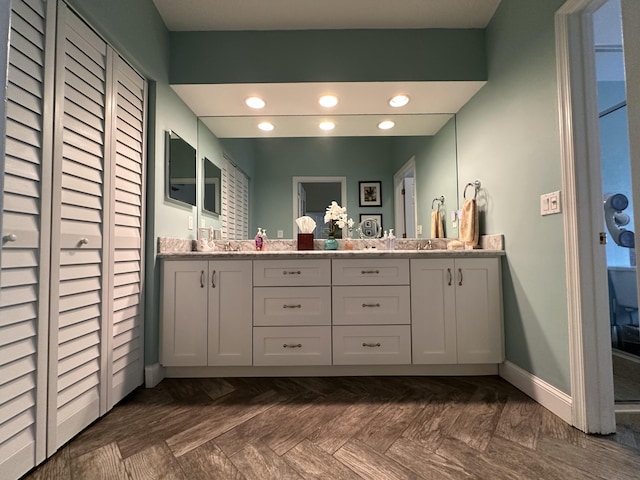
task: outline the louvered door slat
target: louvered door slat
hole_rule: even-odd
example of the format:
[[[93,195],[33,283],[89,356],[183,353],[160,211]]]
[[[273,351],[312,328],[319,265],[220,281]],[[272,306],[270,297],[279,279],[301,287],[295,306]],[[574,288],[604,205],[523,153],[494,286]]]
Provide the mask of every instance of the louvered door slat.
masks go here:
[[[115,110],[113,145],[115,160],[112,179],[114,191],[113,208],[111,212],[111,241],[113,260],[112,268],[113,290],[111,343],[112,361],[109,367],[109,408],[143,382],[142,307],[140,292],[140,274],[142,270],[143,220],[142,214],[143,194],[142,160],[145,147],[144,117],[146,92],[146,82],[122,58],[116,57],[114,63]]]
[[[106,215],[105,208],[109,186],[104,177],[109,173],[106,113],[109,109],[108,76],[107,72],[108,52],[107,43],[60,3],[58,10],[58,28],[55,105],[59,113],[54,146],[54,189],[53,206],[51,312],[56,332],[51,351],[48,448],[51,453],[79,431],[101,415],[100,397],[103,388],[101,364],[106,361],[101,348],[105,325],[104,303],[107,293]]]
[[[48,218],[41,213],[49,211],[48,187],[40,183],[43,178],[49,179],[51,168],[44,151],[43,139],[45,124],[52,119],[49,113],[45,118],[43,98],[46,90],[53,87],[46,79],[45,65],[48,58],[45,54],[45,5],[43,0],[13,0],[11,7],[6,96],[5,149],[4,153],[5,171],[1,221],[1,236],[13,235],[16,241],[4,243],[0,253],[0,472],[8,478],[17,478],[44,459],[46,442],[46,414],[47,302],[38,301],[47,281],[48,269]]]

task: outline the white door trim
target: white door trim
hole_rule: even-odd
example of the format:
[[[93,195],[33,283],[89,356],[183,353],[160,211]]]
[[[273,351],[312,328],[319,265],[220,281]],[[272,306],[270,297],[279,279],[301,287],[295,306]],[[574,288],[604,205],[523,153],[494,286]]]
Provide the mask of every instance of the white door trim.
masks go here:
[[[409,171],[413,171],[414,177],[415,179],[415,156],[412,156],[394,175],[393,179],[394,189],[394,202],[395,224],[395,234],[401,236],[405,230],[404,200],[403,199],[402,190],[404,186],[403,179]],[[416,182],[414,182],[414,229],[417,237],[417,209],[416,200],[417,196],[416,187]]]
[[[342,207],[346,207],[348,212],[347,198],[346,177],[344,176],[292,176],[292,182],[293,180],[292,189],[293,196],[292,203],[293,209],[292,231],[293,239],[297,238],[298,229],[297,227],[296,220],[298,217],[298,192],[299,184],[304,183],[340,183],[341,187]],[[322,227],[316,226],[317,229]]]
[[[611,433],[615,431],[612,364],[609,327],[608,316],[608,295],[606,275],[606,258],[596,234],[603,229],[603,218],[595,63],[593,48],[592,14],[606,0],[569,0],[556,12],[556,49],[558,80],[561,150],[565,212],[564,218],[570,365],[571,374],[572,424],[581,430],[591,433]]]

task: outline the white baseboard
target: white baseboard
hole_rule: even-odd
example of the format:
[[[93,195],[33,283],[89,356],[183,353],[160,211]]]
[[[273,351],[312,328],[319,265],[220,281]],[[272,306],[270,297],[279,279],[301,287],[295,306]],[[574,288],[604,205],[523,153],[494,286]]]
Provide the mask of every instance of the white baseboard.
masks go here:
[[[572,397],[568,395],[532,374],[512,363],[507,361],[500,366],[499,372],[500,376],[566,422],[572,425]]]
[[[146,366],[145,367],[145,388],[152,388],[159,384],[165,377],[165,372],[163,367],[158,363]]]

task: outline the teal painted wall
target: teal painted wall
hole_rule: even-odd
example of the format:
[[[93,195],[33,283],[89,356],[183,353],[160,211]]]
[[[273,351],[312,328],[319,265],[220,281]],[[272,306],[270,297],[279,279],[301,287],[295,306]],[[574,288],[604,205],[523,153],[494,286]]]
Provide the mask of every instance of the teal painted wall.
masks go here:
[[[430,29],[384,30],[369,30],[200,32],[171,32],[171,83],[244,83],[346,81],[443,80],[486,80],[485,35],[484,30],[476,29],[448,30]]]
[[[570,394],[570,378],[563,218],[562,214],[540,217],[539,195],[561,189],[561,165],[557,95],[554,19],[554,13],[564,2],[560,0],[537,2],[526,0],[503,0],[487,31],[488,83],[457,115],[459,179],[460,193],[466,183],[479,178],[483,183],[478,202],[482,207],[481,233],[505,233],[507,255],[503,262],[504,310],[507,360],[565,392]]]

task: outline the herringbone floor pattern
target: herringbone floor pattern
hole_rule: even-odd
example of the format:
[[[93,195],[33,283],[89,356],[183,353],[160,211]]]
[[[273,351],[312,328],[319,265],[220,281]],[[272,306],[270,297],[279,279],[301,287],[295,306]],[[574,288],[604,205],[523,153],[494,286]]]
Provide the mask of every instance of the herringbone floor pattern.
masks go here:
[[[249,480],[322,479],[338,480],[363,479],[383,480],[394,479],[534,479],[539,480],[640,479],[640,433],[625,426],[617,435],[605,437],[588,436],[571,427],[498,377],[421,378],[415,377],[348,377],[344,378],[202,379],[167,379],[154,389],[139,389],[99,421],[92,425],[26,478],[30,480],[169,479],[245,479]]]

